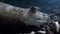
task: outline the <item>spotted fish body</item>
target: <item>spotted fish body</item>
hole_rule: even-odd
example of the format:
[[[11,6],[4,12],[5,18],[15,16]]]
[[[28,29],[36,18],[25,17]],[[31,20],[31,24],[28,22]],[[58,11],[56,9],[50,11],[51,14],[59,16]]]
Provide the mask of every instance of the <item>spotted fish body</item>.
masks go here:
[[[0,11],[0,16],[7,19],[8,17],[8,21],[10,19],[17,19],[23,22],[27,25],[33,25],[38,26],[44,24],[42,23],[47,23],[47,21],[49,18],[49,16],[48,15],[38,11],[37,9],[35,13],[32,13],[33,12],[29,10],[31,9],[29,8],[21,8],[12,6],[4,3],[0,2],[0,8],[1,6]],[[30,14],[29,11],[31,12]]]

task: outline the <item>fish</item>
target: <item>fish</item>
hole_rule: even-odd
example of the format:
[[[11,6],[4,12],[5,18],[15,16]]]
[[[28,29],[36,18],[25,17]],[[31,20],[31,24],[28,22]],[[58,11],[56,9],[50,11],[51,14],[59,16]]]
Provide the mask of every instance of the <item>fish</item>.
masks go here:
[[[45,23],[49,23],[48,22],[49,17],[48,14],[43,13],[39,11],[38,11],[36,7],[26,8],[22,8],[10,5],[11,4],[5,4],[7,3],[0,2],[0,17],[2,17],[3,21],[5,19],[10,20],[14,19],[15,20],[19,20],[24,23],[28,26],[30,25],[34,25],[38,27],[43,24]],[[14,23],[13,22],[13,24],[14,24]]]

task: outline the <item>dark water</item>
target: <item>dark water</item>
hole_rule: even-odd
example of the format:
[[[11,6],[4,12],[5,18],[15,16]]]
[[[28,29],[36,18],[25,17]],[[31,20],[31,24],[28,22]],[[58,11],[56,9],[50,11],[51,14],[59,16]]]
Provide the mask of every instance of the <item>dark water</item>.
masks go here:
[[[60,0],[0,0],[2,2],[13,5],[14,6],[23,7],[24,8],[28,8],[32,6],[38,6],[40,8],[41,12],[48,13],[48,14],[51,13],[55,13],[56,10],[59,14],[60,10]]]
[[[1,0],[1,1],[15,6],[27,8],[31,6],[36,6],[40,7],[42,12],[49,13],[53,13],[55,9],[60,9],[60,0]]]

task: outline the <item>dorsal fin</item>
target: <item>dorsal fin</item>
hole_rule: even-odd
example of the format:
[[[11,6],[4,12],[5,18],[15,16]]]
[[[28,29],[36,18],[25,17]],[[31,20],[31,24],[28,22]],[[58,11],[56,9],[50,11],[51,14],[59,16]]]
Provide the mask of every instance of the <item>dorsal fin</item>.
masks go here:
[[[33,7],[28,11],[31,13],[36,13],[36,9],[37,8]]]

